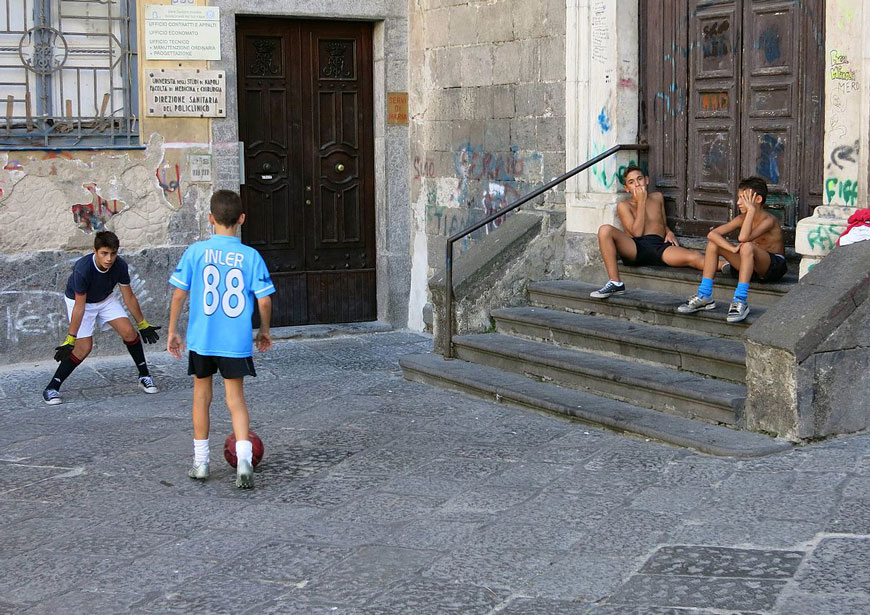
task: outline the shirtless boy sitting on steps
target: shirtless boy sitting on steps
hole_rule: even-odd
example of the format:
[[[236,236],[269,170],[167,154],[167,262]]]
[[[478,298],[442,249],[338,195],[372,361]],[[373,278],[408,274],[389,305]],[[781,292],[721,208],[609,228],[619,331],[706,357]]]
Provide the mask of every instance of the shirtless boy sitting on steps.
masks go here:
[[[787,273],[783,232],[778,219],[764,209],[768,193],[767,183],[762,179],[754,176],[739,181],[737,202],[740,213],[732,220],[709,231],[706,252],[706,265],[703,270],[702,280],[696,294],[676,309],[680,314],[714,309],[716,305],[713,299],[713,278],[721,255],[730,263],[730,274],[739,280],[726,319],[728,323],[744,321],[750,310],[747,301],[750,280],[756,280],[769,283],[778,281]],[[739,230],[736,246],[728,241],[725,236]]]
[[[700,252],[680,247],[673,232],[667,227],[663,197],[660,192],[647,193],[648,179],[637,165],[629,165],[622,176],[625,190],[631,194],[631,198],[621,201],[617,207],[617,213],[625,231],[608,224],[602,225],[598,231],[599,247],[609,279],[604,287],[591,293],[591,297],[601,299],[625,292],[625,284],[620,281],[617,256],[621,257],[624,263],[637,266],[648,265],[666,265],[676,267],[691,267],[700,270],[704,269],[704,257]]]

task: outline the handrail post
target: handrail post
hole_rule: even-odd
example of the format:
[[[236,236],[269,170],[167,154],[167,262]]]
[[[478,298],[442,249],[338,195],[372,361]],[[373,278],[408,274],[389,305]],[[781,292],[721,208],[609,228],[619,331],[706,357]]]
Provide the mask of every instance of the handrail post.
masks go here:
[[[453,255],[453,241],[448,237],[446,244],[445,281],[445,333],[446,345],[444,349],[444,356],[445,360],[449,360],[453,358],[452,353],[453,312],[453,285],[452,281]]]

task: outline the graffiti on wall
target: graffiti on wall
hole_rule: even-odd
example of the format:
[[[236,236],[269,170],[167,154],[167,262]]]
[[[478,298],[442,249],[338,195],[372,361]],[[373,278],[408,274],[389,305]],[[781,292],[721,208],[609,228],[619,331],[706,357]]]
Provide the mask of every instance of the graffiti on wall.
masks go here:
[[[108,201],[97,194],[96,184],[85,184],[84,187],[92,194],[92,201],[88,203],[80,203],[73,205],[71,209],[74,222],[78,228],[88,233],[105,230],[106,224],[111,217],[120,212],[123,208],[117,200]]]
[[[536,152],[523,153],[515,145],[507,151],[496,152],[468,142],[453,152],[453,177],[436,177],[435,163],[424,156],[415,157],[413,167],[413,180],[421,182],[422,197],[425,201],[426,232],[431,235],[449,236],[461,230],[475,221],[496,213],[521,197],[520,183],[537,181],[528,174],[531,167],[536,178],[542,162],[542,155]],[[490,233],[503,223],[505,216],[500,216],[458,244],[460,250],[468,249],[473,239]]]
[[[835,245],[841,231],[841,228],[836,224],[820,224],[808,232],[807,239],[810,247],[815,250],[817,249],[827,251],[832,250]]]
[[[179,209],[183,204],[183,200],[181,188],[180,173],[179,164],[167,165],[158,168],[156,172],[157,179],[167,201],[173,203],[177,201]]]

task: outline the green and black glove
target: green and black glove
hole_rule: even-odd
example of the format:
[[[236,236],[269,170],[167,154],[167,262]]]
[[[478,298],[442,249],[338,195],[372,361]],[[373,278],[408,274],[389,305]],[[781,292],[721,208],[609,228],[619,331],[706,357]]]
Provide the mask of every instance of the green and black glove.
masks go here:
[[[76,335],[68,334],[64,342],[55,348],[56,352],[55,353],[54,358],[58,363],[70,357],[76,341]]]
[[[144,318],[142,321],[137,324],[141,336],[145,343],[152,344],[150,343],[155,343],[159,340],[159,336],[157,330],[161,328],[160,326],[151,326]]]

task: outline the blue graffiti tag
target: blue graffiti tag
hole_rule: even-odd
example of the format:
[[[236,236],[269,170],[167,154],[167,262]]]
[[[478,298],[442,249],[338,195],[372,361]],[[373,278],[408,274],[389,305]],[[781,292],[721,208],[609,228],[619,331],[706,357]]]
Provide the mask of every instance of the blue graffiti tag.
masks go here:
[[[769,65],[781,57],[780,36],[779,29],[775,26],[771,25],[764,29],[760,35],[754,48],[763,50],[766,61]]]
[[[605,108],[603,106],[598,117],[598,122],[602,133],[606,133],[610,131],[611,125]]]
[[[770,134],[766,134],[761,137],[759,144],[759,156],[756,169],[756,173],[774,183],[779,183],[780,179],[779,160],[785,148],[785,144],[780,137],[775,137]]]

